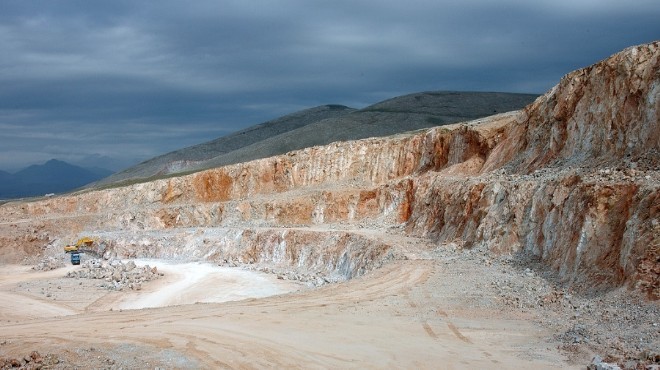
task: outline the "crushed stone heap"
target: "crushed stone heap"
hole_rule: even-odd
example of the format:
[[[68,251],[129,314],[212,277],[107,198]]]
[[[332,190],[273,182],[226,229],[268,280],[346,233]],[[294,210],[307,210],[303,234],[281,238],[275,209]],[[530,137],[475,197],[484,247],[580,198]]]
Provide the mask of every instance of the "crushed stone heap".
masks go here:
[[[120,291],[126,288],[133,290],[141,290],[142,283],[156,279],[164,275],[159,273],[156,266],[150,267],[149,265],[137,266],[134,261],[123,262],[117,259],[113,259],[109,261],[105,261],[97,259],[92,259],[82,263],[80,269],[67,273],[66,277],[73,278],[102,279],[106,281],[101,287],[111,290],[116,290]]]

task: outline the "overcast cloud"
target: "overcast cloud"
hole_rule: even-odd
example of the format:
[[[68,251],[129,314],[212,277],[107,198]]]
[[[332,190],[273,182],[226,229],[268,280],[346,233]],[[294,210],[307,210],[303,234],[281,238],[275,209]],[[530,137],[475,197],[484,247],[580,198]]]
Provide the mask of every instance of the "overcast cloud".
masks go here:
[[[0,11],[0,169],[14,170],[53,158],[84,164],[98,164],[115,170],[169,151],[199,143],[291,112],[323,104],[342,104],[358,108],[398,95],[427,90],[495,91],[541,93],[551,88],[565,73],[594,63],[629,46],[660,39],[660,3],[656,0],[569,0],[357,1],[286,0],[282,1],[159,1],[155,2],[70,0],[38,2],[1,0]]]

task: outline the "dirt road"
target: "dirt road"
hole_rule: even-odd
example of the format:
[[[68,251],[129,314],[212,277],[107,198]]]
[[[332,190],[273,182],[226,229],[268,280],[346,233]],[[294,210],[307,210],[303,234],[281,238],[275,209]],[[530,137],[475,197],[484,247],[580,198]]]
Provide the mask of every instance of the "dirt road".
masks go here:
[[[544,368],[569,367],[552,342],[546,342],[550,334],[523,315],[502,311],[502,307],[478,290],[478,279],[468,276],[469,272],[436,260],[396,261],[365,276],[348,282],[295,293],[223,303],[203,303],[134,310],[94,311],[109,301],[90,294],[89,307],[77,309],[66,304],[31,297],[17,291],[17,285],[29,281],[55,281],[64,274],[62,269],[45,273],[29,272],[24,267],[2,266],[0,317],[2,317],[0,354],[19,356],[32,350],[59,355],[62,366],[152,368],[251,368],[255,367],[308,368]],[[208,273],[196,281],[184,267],[179,278],[170,281],[164,286],[193,286],[205,279],[203,286],[209,288],[227,278],[209,278]],[[147,287],[147,297],[163,285],[162,281]]]

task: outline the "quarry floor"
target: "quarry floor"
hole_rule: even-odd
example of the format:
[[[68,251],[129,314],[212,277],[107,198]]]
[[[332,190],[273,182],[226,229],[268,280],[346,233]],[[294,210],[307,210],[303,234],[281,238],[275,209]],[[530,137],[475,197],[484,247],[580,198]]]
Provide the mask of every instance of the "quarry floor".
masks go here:
[[[160,279],[144,284],[141,291],[109,291],[98,287],[99,280],[65,278],[66,272],[78,267],[71,266],[43,272],[21,265],[0,265],[0,356],[22,358],[34,351],[50,358],[50,368],[372,368],[539,368],[584,368],[596,351],[603,351],[617,341],[620,355],[630,348],[627,335],[647,341],[648,346],[658,345],[658,304],[640,302],[621,308],[602,298],[582,298],[558,291],[540,272],[518,266],[513,260],[504,258],[494,259],[484,252],[443,250],[413,254],[350,281],[313,288],[269,274],[197,263],[176,264],[162,261],[147,261],[165,274]],[[612,336],[612,328],[601,321],[605,311],[618,318],[613,321],[619,331]],[[607,296],[615,300],[617,291]]]

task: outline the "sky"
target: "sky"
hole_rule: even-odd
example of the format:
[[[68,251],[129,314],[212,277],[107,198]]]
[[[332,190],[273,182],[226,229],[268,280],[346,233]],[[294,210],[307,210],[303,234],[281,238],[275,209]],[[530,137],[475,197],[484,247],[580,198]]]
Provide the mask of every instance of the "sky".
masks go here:
[[[656,0],[520,0],[404,1],[370,0],[188,1],[60,0],[44,1],[0,0],[0,170],[13,171],[54,158],[76,164],[117,170],[167,152],[203,142],[299,110],[325,104],[339,104],[360,108],[397,96],[420,91],[443,90],[545,93],[570,71],[591,65],[629,46],[660,40],[660,3]]]

